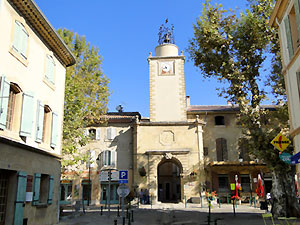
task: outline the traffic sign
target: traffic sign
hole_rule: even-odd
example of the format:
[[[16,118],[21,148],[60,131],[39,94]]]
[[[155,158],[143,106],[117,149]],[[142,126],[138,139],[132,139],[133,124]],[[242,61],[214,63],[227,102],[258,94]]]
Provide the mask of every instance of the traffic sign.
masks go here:
[[[117,192],[120,197],[126,197],[129,193],[130,192],[129,187],[123,184],[124,185],[120,185],[117,189]]]
[[[300,152],[297,153],[291,157],[291,162],[292,164],[296,164],[300,163]]]
[[[280,154],[279,157],[282,161],[288,164],[291,164],[291,159],[292,155],[288,153],[283,152],[283,153]]]
[[[277,148],[278,150],[283,151],[290,145],[291,141],[283,135],[280,132],[271,142],[271,144]]]
[[[128,170],[122,170],[120,171],[119,172],[119,180],[128,180]]]

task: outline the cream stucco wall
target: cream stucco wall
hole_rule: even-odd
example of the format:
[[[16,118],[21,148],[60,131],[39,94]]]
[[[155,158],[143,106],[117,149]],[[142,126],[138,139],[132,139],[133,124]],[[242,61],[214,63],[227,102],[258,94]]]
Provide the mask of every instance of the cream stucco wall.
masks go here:
[[[35,102],[39,99],[44,105],[49,105],[52,111],[58,113],[58,141],[56,149],[51,149],[49,145],[39,145],[34,141],[36,133],[35,129],[36,125],[36,110],[34,110],[35,114],[33,115],[34,121],[33,125],[32,138],[26,141],[27,144],[35,147],[39,147],[52,153],[61,154],[61,144],[63,112],[64,96],[65,74],[66,69],[58,60],[56,57],[24,20],[13,8],[7,1],[4,1],[2,7],[0,15],[0,28],[3,32],[0,38],[0,59],[0,75],[5,75],[9,81],[17,84],[21,88],[22,92],[30,92],[34,93]],[[27,60],[20,60],[21,57],[18,57],[18,53],[12,49],[12,45],[15,19],[23,23],[29,35],[28,41]],[[53,56],[55,63],[54,81],[56,83],[53,85],[45,79],[46,65],[46,55],[49,54]],[[21,142],[21,139],[15,135],[7,133],[3,134],[7,135]]]

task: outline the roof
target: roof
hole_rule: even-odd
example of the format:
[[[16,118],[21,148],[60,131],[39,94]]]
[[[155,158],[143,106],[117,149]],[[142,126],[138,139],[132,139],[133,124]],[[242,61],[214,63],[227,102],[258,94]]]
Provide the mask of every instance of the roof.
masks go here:
[[[192,105],[188,107],[187,112],[189,113],[214,112],[223,112],[221,113],[228,112],[239,112],[239,107],[235,105]],[[268,110],[273,111],[277,108],[276,107],[275,105],[262,105],[261,107]]]
[[[41,11],[38,7],[33,0],[7,0],[25,19],[31,26],[39,35],[43,40],[47,44],[60,60],[66,67],[73,65],[77,62],[72,52],[68,48],[64,42]]]
[[[272,26],[278,26],[276,19],[281,23],[282,17],[283,19],[284,13],[285,11],[289,1],[287,0],[277,0],[276,4],[270,17],[269,25]]]

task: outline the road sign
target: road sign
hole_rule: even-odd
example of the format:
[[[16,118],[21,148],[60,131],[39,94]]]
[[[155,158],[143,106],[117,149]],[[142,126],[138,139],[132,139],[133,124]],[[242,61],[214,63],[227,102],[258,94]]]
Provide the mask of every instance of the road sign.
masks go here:
[[[120,197],[126,197],[129,193],[130,192],[129,187],[123,184],[124,185],[120,185],[117,189],[117,192]]]
[[[109,181],[109,171],[101,171],[99,175],[100,175],[99,177],[101,182]],[[113,171],[115,172],[111,172],[111,180],[114,181],[118,181],[119,177],[119,172],[117,171]]]
[[[291,157],[291,164],[296,164],[300,163],[300,152],[297,153]]]
[[[283,152],[283,153],[280,154],[279,157],[282,161],[288,164],[291,164],[291,159],[292,155],[288,153]]]
[[[280,132],[271,142],[271,144],[277,148],[278,150],[283,151],[290,145],[291,141],[283,135]]]
[[[128,170],[122,170],[120,171],[119,172],[119,183],[128,183]]]

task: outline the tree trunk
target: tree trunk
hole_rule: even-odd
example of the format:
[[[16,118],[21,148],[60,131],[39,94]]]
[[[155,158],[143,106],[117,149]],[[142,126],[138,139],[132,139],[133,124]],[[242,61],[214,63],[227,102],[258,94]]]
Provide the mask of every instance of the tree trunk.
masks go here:
[[[277,217],[281,216],[288,217],[300,217],[300,208],[297,202],[297,199],[295,189],[295,179],[294,177],[295,173],[295,169],[293,168],[294,169],[290,169],[278,171],[273,170],[272,173],[272,191],[271,195],[272,207],[271,211],[274,216]]]

